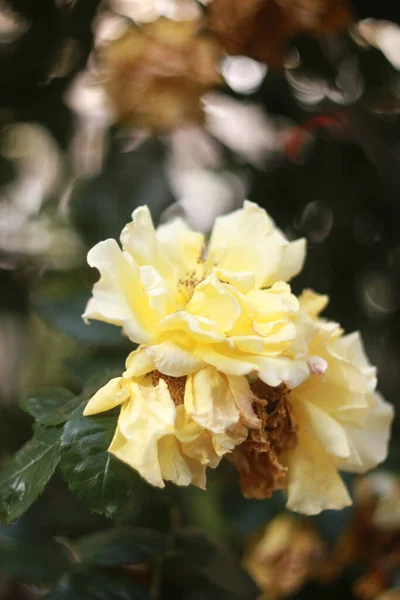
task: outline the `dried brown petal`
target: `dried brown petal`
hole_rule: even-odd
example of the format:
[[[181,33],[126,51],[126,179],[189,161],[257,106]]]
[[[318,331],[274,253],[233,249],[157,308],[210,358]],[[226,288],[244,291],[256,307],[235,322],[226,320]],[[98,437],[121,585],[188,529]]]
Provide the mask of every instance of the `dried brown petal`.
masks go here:
[[[184,124],[202,122],[203,116],[201,96],[213,86],[220,82],[221,78],[217,68],[221,53],[219,44],[210,36],[199,33],[199,21],[176,22],[163,18],[139,27],[131,27],[122,37],[103,48],[100,57],[103,70],[105,89],[114,106],[120,121],[134,123],[140,126],[157,130],[167,130]]]
[[[250,544],[245,556],[244,565],[262,591],[266,593],[267,597],[275,600],[293,595],[297,591],[309,580],[319,578],[319,572],[326,559],[326,549],[321,539],[309,523],[285,514],[280,514],[271,521]]]
[[[162,373],[157,370],[152,372],[152,380],[153,386],[157,386],[161,378],[166,382],[170,395],[176,406],[182,405],[184,402],[184,398],[185,388],[187,376],[175,377],[168,376]]]
[[[236,448],[229,457],[240,473],[240,484],[243,495],[247,498],[264,499],[270,497],[273,491],[281,486],[280,480],[285,476],[287,469],[279,461],[279,455],[286,450],[295,447],[297,440],[296,427],[288,398],[288,389],[283,385],[274,388],[258,380],[250,386],[258,400],[253,407],[260,421],[260,427],[256,429],[250,429],[246,440]]]

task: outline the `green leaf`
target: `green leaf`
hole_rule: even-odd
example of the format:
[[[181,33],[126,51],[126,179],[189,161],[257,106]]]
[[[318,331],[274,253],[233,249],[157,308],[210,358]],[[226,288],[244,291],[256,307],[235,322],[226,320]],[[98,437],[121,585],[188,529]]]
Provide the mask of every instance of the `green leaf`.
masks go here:
[[[78,398],[68,390],[63,388],[54,388],[35,391],[23,391],[21,399],[21,407],[32,416],[33,416],[38,423],[49,426],[58,425],[66,422],[73,412],[82,401],[79,396]]]
[[[125,527],[123,528],[115,528],[82,538],[75,546],[81,560],[87,563],[108,566],[146,562],[156,555],[161,555],[165,549],[165,536],[161,533],[153,530],[133,527]]]
[[[61,547],[50,541],[45,541],[42,539],[27,539],[13,536],[14,531],[12,527],[5,528],[4,532],[0,531],[0,571],[10,577],[29,583],[46,583],[56,581],[69,566],[69,562]]]
[[[137,479],[133,470],[110,454],[107,450],[110,444],[116,428],[119,409],[89,417],[83,416],[84,406],[80,406],[65,425],[62,437],[62,445],[63,451],[61,465],[65,477],[72,492],[80,499],[89,505],[92,511],[102,513],[110,518],[125,506],[130,498]]]
[[[130,577],[115,573],[106,574],[93,571],[75,571],[64,575],[52,591],[44,596],[42,600],[146,600],[150,598],[149,594],[141,585],[130,578]]]
[[[49,428],[39,427],[35,430],[33,438],[22,447],[14,456],[0,475],[0,520],[4,523],[10,523],[20,518],[41,493],[55,470],[60,459],[60,440],[61,430],[57,428]]]
[[[178,532],[174,538],[174,553],[165,563],[163,568],[164,578],[163,586],[178,585],[183,598],[216,598],[238,600],[254,600],[259,596],[259,591],[250,577],[243,569],[239,559],[231,553],[222,545],[213,541],[200,532],[188,529]],[[193,590],[197,591],[193,596]]]

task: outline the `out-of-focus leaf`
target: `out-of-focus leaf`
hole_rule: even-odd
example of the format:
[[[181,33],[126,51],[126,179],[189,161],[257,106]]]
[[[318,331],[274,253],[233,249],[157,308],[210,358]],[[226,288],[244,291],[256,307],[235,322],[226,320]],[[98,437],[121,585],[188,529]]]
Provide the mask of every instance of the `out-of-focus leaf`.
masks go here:
[[[5,523],[10,523],[18,519],[23,514],[42,492],[47,483],[54,472],[60,460],[60,442],[61,430],[57,428],[48,428],[40,427],[35,430],[33,438],[29,441],[16,453],[0,476],[0,520]]]
[[[126,527],[112,529],[82,538],[76,545],[76,549],[82,561],[86,563],[108,566],[139,563],[149,561],[152,557],[163,554],[165,547],[165,536],[161,533],[153,530],[133,527]]]
[[[252,600],[257,598],[259,591],[249,576],[242,568],[239,559],[232,554],[223,546],[213,541],[200,532],[192,530],[185,530],[176,534],[174,540],[174,554],[165,562],[164,571],[164,585],[171,583],[178,586],[182,593],[184,598],[212,598]],[[193,595],[193,590],[197,590],[197,595]]]
[[[34,391],[23,391],[21,399],[21,407],[32,416],[33,416],[38,423],[48,426],[58,425],[66,422],[73,412],[81,402],[81,399],[65,388],[53,388]]]
[[[4,573],[6,576],[30,583],[46,583],[56,581],[69,566],[69,562],[61,547],[50,541],[45,542],[41,539],[27,539],[13,536],[14,530],[10,527],[0,530],[0,572]]]
[[[150,597],[147,591],[138,583],[127,576],[112,573],[105,574],[94,571],[74,571],[76,572],[67,573],[60,579],[54,590],[45,595],[43,600],[146,600]]]
[[[134,472],[126,465],[115,458],[107,451],[117,426],[118,409],[90,417],[83,416],[84,406],[80,406],[65,425],[62,437],[62,457],[61,466],[70,489],[78,498],[88,504],[92,511],[102,513],[109,517],[115,515],[128,501],[132,493],[136,478]]]
[[[174,200],[163,166],[163,151],[157,139],[149,138],[128,152],[126,148],[132,141],[115,136],[110,140],[110,148],[102,172],[95,177],[78,182],[71,196],[71,213],[75,224],[89,246],[110,237],[118,238],[123,227],[130,220],[132,211],[141,204],[148,204],[154,220],[157,223],[161,214]]]
[[[81,294],[54,299],[41,296],[34,299],[33,304],[35,308],[43,319],[50,325],[65,334],[83,343],[100,345],[117,346],[122,344],[126,341],[122,335],[120,328],[101,322],[93,321],[89,325],[85,324],[81,316],[83,313],[87,302],[90,296],[90,289],[88,289],[87,294]]]

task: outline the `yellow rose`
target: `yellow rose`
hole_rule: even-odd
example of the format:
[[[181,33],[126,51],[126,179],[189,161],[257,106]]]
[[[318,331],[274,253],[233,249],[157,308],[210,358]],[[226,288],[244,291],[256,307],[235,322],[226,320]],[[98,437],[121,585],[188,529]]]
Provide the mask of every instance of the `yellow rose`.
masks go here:
[[[138,377],[155,370],[172,377],[184,376],[210,365],[223,373],[240,376],[255,372],[268,385],[275,386],[283,382],[291,389],[310,375],[307,360],[308,343],[316,332],[312,320],[300,310],[299,303],[286,282],[302,268],[305,250],[304,239],[289,243],[263,210],[253,203],[245,202],[244,208],[217,219],[206,252],[203,235],[190,230],[183,221],[178,219],[155,230],[147,207],[141,207],[134,211],[131,222],[123,230],[121,236],[122,251],[115,240],[100,242],[88,254],[88,263],[100,271],[101,277],[86,308],[84,319],[97,319],[121,326],[128,337],[140,346],[128,359],[127,376]]]
[[[247,201],[242,209],[217,219],[206,250],[203,235],[192,231],[179,219],[155,230],[147,207],[138,208],[121,235],[122,251],[114,239],[99,243],[89,253],[87,262],[101,272],[83,318],[102,320],[119,326],[138,348],[129,355],[123,375],[100,390],[87,405],[86,416],[122,405],[110,452],[133,467],[151,484],[162,487],[167,479],[179,485],[205,486],[205,468],[216,466],[225,454],[238,468],[243,495],[250,498],[268,498],[275,489],[286,489],[289,509],[313,515],[326,508],[341,509],[351,501],[337,470],[364,472],[385,459],[393,410],[375,391],[375,370],[366,359],[358,333],[345,336],[336,324],[318,318],[328,299],[307,290],[298,301],[287,282],[302,268],[305,249],[304,239],[289,243],[261,208]]]

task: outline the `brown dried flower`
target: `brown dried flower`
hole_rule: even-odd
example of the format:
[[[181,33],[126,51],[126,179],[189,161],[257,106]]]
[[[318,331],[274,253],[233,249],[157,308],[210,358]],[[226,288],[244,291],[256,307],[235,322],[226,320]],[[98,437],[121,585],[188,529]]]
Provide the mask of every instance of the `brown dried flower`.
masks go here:
[[[256,539],[251,544],[244,562],[244,566],[264,593],[266,597],[275,600],[292,595],[304,585],[307,581],[318,577],[320,566],[324,563],[326,550],[322,541],[313,529],[309,523],[282,513],[270,522]]]
[[[209,27],[218,37],[227,52],[234,55],[245,55],[268,64],[273,67],[281,67],[291,39],[295,36],[303,33],[320,36],[336,33],[345,29],[351,21],[351,13],[347,6],[346,0],[213,0],[209,9]]]
[[[278,461],[281,453],[295,446],[297,440],[296,427],[289,402],[287,398],[288,390],[283,384],[275,388],[258,380],[251,385],[252,391],[258,399],[254,404],[254,409],[260,421],[260,426],[255,429],[250,429],[246,440],[233,451],[229,458],[235,465],[240,475],[240,484],[243,495],[247,498],[265,499],[270,497],[273,491],[281,487],[280,480],[286,473],[287,468]]]
[[[122,37],[106,46],[101,52],[101,56],[105,79],[105,88],[120,121],[137,125],[154,130],[167,130],[183,124],[203,122],[203,114],[200,97],[209,89],[220,82],[221,78],[217,70],[217,66],[221,51],[219,45],[211,36],[199,32],[200,21],[185,21],[177,22],[161,17],[157,21],[136,27],[132,26]]]

